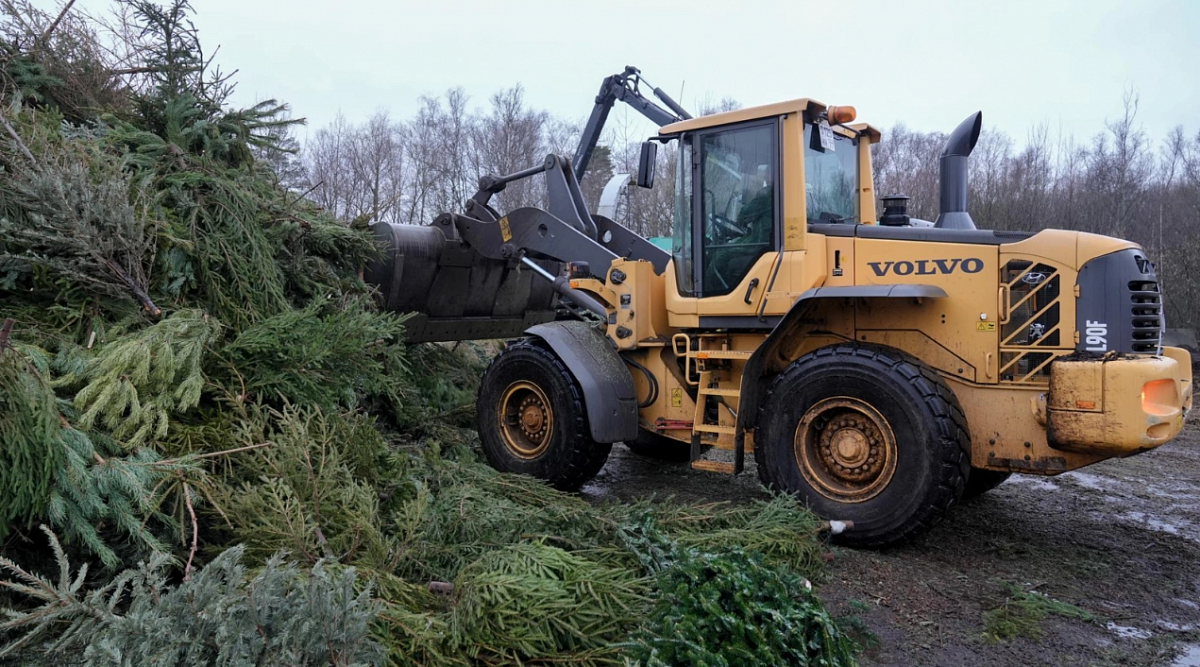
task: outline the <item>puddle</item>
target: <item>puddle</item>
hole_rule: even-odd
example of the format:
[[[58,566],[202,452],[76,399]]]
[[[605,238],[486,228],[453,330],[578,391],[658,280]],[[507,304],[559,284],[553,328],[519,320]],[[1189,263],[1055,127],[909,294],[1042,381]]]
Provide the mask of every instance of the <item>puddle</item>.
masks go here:
[[[1154,635],[1151,631],[1129,626],[1122,626],[1110,621],[1106,624],[1106,628],[1120,638],[1127,639],[1149,639]]]
[[[1200,645],[1190,645],[1184,647],[1183,652],[1175,660],[1170,667],[1200,667]]]

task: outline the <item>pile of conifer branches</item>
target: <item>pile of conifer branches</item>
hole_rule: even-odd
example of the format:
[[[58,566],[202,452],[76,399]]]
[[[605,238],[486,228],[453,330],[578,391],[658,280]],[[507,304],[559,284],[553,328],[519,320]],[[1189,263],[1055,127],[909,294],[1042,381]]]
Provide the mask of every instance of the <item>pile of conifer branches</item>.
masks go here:
[[[787,498],[742,507],[639,504],[596,507],[530,479],[497,473],[479,462],[461,416],[493,345],[405,347],[402,316],[379,311],[359,272],[376,251],[368,231],[342,223],[281,185],[265,156],[277,149],[286,107],[271,100],[242,111],[228,108],[229,83],[202,50],[186,2],[123,1],[119,20],[104,28],[70,7],[50,15],[16,0],[4,0],[0,39],[0,509],[0,656],[31,665],[321,665],[738,664],[748,660],[793,664],[850,665],[850,645],[804,583],[819,575],[822,549],[813,517]],[[694,580],[703,597],[687,597]]]

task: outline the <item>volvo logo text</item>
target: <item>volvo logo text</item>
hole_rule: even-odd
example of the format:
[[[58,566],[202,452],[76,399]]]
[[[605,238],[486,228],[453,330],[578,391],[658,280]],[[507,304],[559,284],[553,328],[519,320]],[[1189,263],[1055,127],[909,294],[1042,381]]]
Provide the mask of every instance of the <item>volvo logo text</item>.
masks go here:
[[[882,277],[890,273],[901,276],[916,275],[928,275],[951,274],[959,271],[970,274],[979,273],[984,267],[983,260],[976,258],[970,258],[962,259],[942,259],[907,261],[867,262],[877,276]]]

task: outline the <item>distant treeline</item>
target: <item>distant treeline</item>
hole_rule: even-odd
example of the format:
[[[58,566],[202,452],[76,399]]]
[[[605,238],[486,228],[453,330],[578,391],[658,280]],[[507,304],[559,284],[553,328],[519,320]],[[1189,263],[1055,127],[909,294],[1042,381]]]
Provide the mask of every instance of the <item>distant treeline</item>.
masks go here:
[[[1141,244],[1155,261],[1166,297],[1168,327],[1200,327],[1200,272],[1192,258],[1200,249],[1200,132],[1177,127],[1155,140],[1138,124],[1138,96],[1128,92],[1105,127],[1087,139],[1051,133],[1045,124],[1031,129],[1022,145],[1004,132],[985,129],[970,162],[970,211],[981,228],[1030,231],[1051,228],[1083,231],[1130,239]],[[458,211],[482,175],[510,173],[539,163],[550,152],[571,156],[578,140],[579,124],[527,106],[520,85],[494,94],[481,109],[474,109],[463,89],[450,89],[444,96],[422,98],[419,112],[409,120],[397,120],[382,112],[358,126],[341,118],[312,134],[304,146],[286,138],[299,153],[295,156],[280,153],[270,154],[287,186],[308,196],[344,219],[379,219],[402,223],[425,224],[442,211]],[[911,197],[909,213],[917,218],[936,219],[938,202],[938,157],[947,134],[912,131],[902,124],[883,131],[883,141],[875,147],[873,164],[877,194],[903,193]],[[660,151],[656,188],[648,191],[631,187],[619,214],[625,224],[645,235],[670,234],[676,165],[673,144]],[[594,207],[606,182],[616,173],[634,173],[640,136],[633,136],[620,111],[613,113],[605,143],[597,151],[582,185],[587,202]],[[539,178],[512,184],[497,199],[502,209],[541,204],[544,196]],[[738,108],[737,102],[728,99],[702,104],[701,113]]]

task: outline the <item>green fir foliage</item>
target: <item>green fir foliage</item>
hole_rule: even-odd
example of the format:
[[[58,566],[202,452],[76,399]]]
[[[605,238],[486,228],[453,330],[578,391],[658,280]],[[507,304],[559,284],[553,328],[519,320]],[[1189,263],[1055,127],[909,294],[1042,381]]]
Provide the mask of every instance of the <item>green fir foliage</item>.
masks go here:
[[[26,111],[16,115],[28,141],[39,152],[33,161],[12,156],[17,168],[0,185],[0,282],[55,289],[63,299],[78,300],[83,290],[107,299],[128,300],[157,315],[158,309],[150,297],[147,274],[155,239],[153,225],[147,220],[145,183],[127,176],[119,160],[103,151],[93,131],[67,131],[57,126],[58,116],[50,112]],[[22,156],[27,147],[18,143],[16,154]]]
[[[478,667],[563,664],[852,664],[846,643],[804,581],[820,579],[822,550],[816,520],[790,497],[739,506],[649,502],[597,506],[528,478],[494,472],[474,453],[474,393],[495,343],[405,347],[402,316],[379,311],[359,272],[378,253],[372,235],[359,226],[343,224],[290,190],[257,154],[284,148],[290,121],[283,106],[271,100],[246,109],[227,108],[231,85],[202,51],[186,0],[130,1],[120,63],[83,13],[49,14],[21,1],[0,5],[0,278],[0,316],[17,322],[0,356],[0,598],[0,652],[20,665],[378,665]],[[44,544],[30,526],[50,525],[57,535]]]
[[[166,438],[172,415],[181,414],[198,405],[205,382],[202,366],[206,349],[220,334],[220,325],[199,310],[181,310],[155,324],[100,346],[96,354],[85,362],[79,372],[63,375],[57,382],[66,387],[79,386],[73,402],[81,414],[78,424],[85,431],[100,424],[126,447],[136,447]]]
[[[411,578],[452,580],[463,568],[491,550],[516,544],[529,537],[546,537],[558,545],[578,549],[614,548],[618,546],[614,522],[579,498],[559,492],[532,478],[502,474],[472,461],[433,461],[421,460],[408,475],[412,489],[400,491],[411,494],[393,513],[402,556],[398,564],[399,572]]]
[[[0,538],[12,525],[29,525],[41,517],[63,532],[70,543],[83,545],[111,568],[120,565],[119,557],[100,532],[99,526],[111,525],[113,536],[151,550],[162,550],[162,544],[144,524],[154,513],[153,489],[162,476],[187,465],[160,463],[154,450],[144,449],[126,458],[110,456],[119,452],[112,440],[100,434],[91,437],[70,425],[60,403],[44,378],[51,373],[51,363],[44,351],[24,345],[0,351],[0,435],[5,445],[0,451],[5,464],[0,471],[0,507],[6,514],[0,527]],[[101,452],[93,442],[93,438],[108,446]]]
[[[725,667],[735,665],[783,665],[836,667],[854,664],[851,641],[839,629],[812,592],[810,583],[789,568],[774,566],[763,555],[738,549],[712,553],[687,548],[674,551],[672,562],[659,573],[657,602],[629,649],[630,658],[645,667]]]
[[[0,529],[0,540],[6,535],[10,524],[27,522],[43,513],[48,502],[55,473],[61,464],[62,451],[45,445],[61,437],[57,398],[40,373],[19,350],[0,344],[0,444]]]
[[[403,318],[393,314],[375,311],[365,299],[355,298],[342,303],[317,300],[302,309],[289,310],[246,328],[224,348],[224,356],[247,396],[278,405],[289,403],[325,407],[354,406],[362,396],[378,396],[398,405],[406,382],[403,337]]]
[[[1033,590],[1028,590],[1005,582],[1004,587],[1008,597],[998,606],[983,613],[984,626],[983,637],[988,643],[996,643],[1022,637],[1037,640],[1041,639],[1043,632],[1043,624],[1049,616],[1092,622],[1096,620],[1092,614],[1077,606],[1053,598],[1043,593]]]
[[[609,566],[543,543],[531,542],[491,551],[462,570],[455,582],[455,597],[450,622],[450,644],[476,663],[513,665],[551,663],[569,660],[574,664],[590,666],[613,661],[617,653],[616,643],[639,622],[649,591],[648,582],[629,569]]]
[[[133,544],[135,553],[160,552],[166,550],[162,542],[147,526],[148,519],[161,519],[156,510],[159,501],[154,492],[167,474],[189,467],[185,464],[163,464],[152,449],[144,448],[122,457],[117,447],[101,435],[90,436],[75,428],[63,428],[59,440],[47,443],[61,450],[64,460],[57,472],[45,516],[52,525],[61,530],[69,543],[83,546],[110,568],[117,568],[122,562],[112,544],[119,541]],[[102,453],[95,441],[109,444]]]
[[[238,482],[225,485],[217,502],[223,507],[233,529],[234,541],[247,544],[252,554],[262,559],[281,549],[312,562],[327,556],[343,562],[366,562],[383,572],[396,551],[382,529],[378,493],[369,481],[374,476],[375,459],[384,449],[383,439],[366,418],[356,414],[327,414],[316,408],[288,408],[281,413],[265,412],[258,421],[263,430],[247,432],[245,446],[268,445],[236,458]]]
[[[0,650],[0,658],[34,645],[48,658],[69,661],[87,667],[172,667],[179,665],[222,667],[364,667],[383,664],[383,648],[370,636],[369,627],[380,605],[372,599],[370,586],[359,586],[356,570],[321,561],[304,571],[280,557],[271,558],[255,573],[242,564],[243,548],[235,547],[224,551],[205,567],[178,585],[169,584],[169,560],[159,554],[135,569],[122,571],[101,587],[86,589],[88,566],[82,565],[73,575],[68,560],[51,531],[46,531],[59,569],[56,580],[26,570],[10,560],[0,557],[0,566],[12,579],[0,580],[0,586],[41,603],[27,611],[10,614],[0,630],[19,629],[20,635]]]

